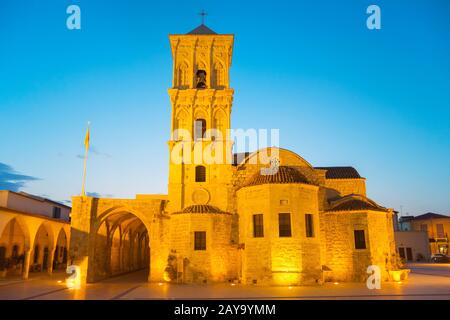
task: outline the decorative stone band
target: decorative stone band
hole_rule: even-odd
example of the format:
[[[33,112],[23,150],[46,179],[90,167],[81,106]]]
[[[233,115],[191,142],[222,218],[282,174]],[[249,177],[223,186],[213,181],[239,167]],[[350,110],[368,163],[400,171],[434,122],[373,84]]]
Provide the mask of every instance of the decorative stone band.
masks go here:
[[[211,214],[227,214],[231,215],[231,213],[225,212],[216,207],[209,205],[193,205],[185,208],[181,211],[172,213],[175,214],[186,214],[190,213]]]

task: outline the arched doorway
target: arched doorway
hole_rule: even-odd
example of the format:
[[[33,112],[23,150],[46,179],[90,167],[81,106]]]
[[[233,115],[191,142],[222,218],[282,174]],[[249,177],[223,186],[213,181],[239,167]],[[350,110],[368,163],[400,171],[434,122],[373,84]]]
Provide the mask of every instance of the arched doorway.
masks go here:
[[[63,227],[59,232],[54,252],[53,263],[53,270],[56,271],[61,270],[65,270],[67,266],[68,245],[66,233]]]
[[[150,251],[148,230],[142,221],[135,214],[128,212],[121,212],[119,213],[113,213],[104,218],[96,232],[93,262],[94,281],[97,281],[125,273],[141,270],[146,270],[142,274],[143,280],[147,280],[150,263]]]
[[[30,267],[30,272],[37,272],[48,271],[50,266],[51,261],[50,256],[53,250],[53,236],[51,228],[44,223],[42,223],[37,232],[35,237],[34,246],[32,249]]]
[[[21,275],[24,269],[25,251],[27,246],[29,245],[23,228],[17,219],[14,218],[9,221],[1,232],[0,237],[0,277],[13,276],[17,276]]]

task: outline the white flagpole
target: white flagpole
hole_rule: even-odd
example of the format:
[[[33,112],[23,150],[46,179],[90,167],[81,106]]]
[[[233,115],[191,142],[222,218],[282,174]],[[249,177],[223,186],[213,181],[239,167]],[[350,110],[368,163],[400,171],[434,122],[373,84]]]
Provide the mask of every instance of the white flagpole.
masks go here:
[[[84,161],[83,174],[82,187],[81,196],[86,196],[85,188],[86,174],[86,170],[88,153],[90,136],[90,122],[88,122],[88,126],[86,135],[87,135],[89,134],[89,138],[86,144],[86,140],[85,142],[85,154]]]

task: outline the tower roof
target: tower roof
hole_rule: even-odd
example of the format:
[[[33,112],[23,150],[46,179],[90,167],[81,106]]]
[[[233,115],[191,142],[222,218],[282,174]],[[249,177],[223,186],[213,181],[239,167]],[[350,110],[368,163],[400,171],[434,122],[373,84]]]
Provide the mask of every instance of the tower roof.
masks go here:
[[[210,28],[203,24],[201,24],[201,25],[191,31],[186,34],[191,35],[213,35],[217,34],[216,32],[210,29]]]

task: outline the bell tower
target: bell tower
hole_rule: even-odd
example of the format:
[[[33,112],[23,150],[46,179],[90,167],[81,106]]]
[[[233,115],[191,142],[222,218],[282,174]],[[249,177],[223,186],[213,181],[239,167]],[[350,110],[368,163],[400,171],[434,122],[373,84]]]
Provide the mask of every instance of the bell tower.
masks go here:
[[[229,195],[231,191],[232,170],[231,166],[232,146],[229,135],[230,121],[234,90],[230,88],[229,70],[231,66],[234,35],[230,34],[218,34],[202,23],[200,26],[186,34],[174,34],[169,36],[173,62],[173,80],[172,87],[168,91],[171,103],[171,136],[168,142],[169,152],[169,212],[177,212],[193,205],[206,205],[213,206],[223,211],[230,211]]]

